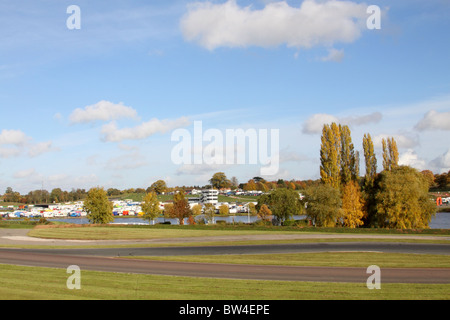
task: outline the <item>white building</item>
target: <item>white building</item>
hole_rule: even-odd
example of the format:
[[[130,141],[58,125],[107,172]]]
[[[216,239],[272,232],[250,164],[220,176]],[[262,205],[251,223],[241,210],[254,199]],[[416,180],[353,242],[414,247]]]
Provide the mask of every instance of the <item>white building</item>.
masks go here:
[[[215,205],[218,203],[218,197],[219,191],[214,189],[209,189],[207,190],[202,190],[202,194],[201,197],[200,202],[204,204],[209,203],[211,203]]]

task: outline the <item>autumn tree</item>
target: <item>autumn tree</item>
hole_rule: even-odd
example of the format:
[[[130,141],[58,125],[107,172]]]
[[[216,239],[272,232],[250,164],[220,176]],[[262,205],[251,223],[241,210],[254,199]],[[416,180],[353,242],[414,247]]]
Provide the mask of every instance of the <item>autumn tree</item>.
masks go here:
[[[192,213],[188,200],[185,197],[183,192],[178,192],[174,195],[173,200],[173,208],[172,217],[178,219],[180,225],[184,225],[184,218],[188,218]]]
[[[396,167],[398,166],[398,158],[399,156],[396,142],[393,137],[389,138],[389,137],[386,139],[382,138],[383,161],[383,169],[386,170],[391,170]]]
[[[257,190],[257,185],[253,179],[250,179],[244,186],[243,190],[248,191],[253,191]]]
[[[351,228],[355,228],[362,225],[363,221],[362,219],[364,215],[363,208],[364,208],[363,199],[362,199],[359,185],[354,181],[349,181],[344,187],[342,193],[342,222],[343,226]]]
[[[261,220],[266,221],[270,221],[272,217],[272,212],[266,204],[262,204],[259,210],[257,215]]]
[[[375,196],[377,213],[376,220],[378,226],[381,227],[401,229],[422,228],[429,228],[429,223],[436,212],[436,204],[429,199],[428,193],[429,189],[428,184],[423,175],[415,169],[408,166],[398,166],[386,171],[381,172],[376,182],[377,187],[377,191]]]
[[[155,192],[156,194],[160,194],[164,192],[166,192],[167,188],[166,182],[163,180],[158,180],[152,184],[148,189],[147,192]]]
[[[351,135],[349,127],[345,125],[343,126],[339,125],[340,137],[340,148],[341,152],[340,161],[340,168],[341,184],[344,185],[348,184],[351,181],[358,181],[359,177],[359,153],[354,150],[354,146],[352,142]]]
[[[324,125],[322,132],[321,140],[320,159],[321,163],[320,168],[320,175],[322,183],[328,184],[336,188],[339,188],[341,179],[340,174],[341,153],[340,142],[340,133],[338,125],[335,122],[330,125]]]
[[[175,217],[174,216],[174,204],[172,203],[167,203],[164,205],[164,209],[163,211],[164,217],[169,218]]]
[[[154,218],[155,219],[160,215],[162,211],[159,205],[159,201],[155,192],[149,192],[151,193],[147,193],[143,200],[142,204],[141,202],[141,207],[144,214],[143,219],[154,222]]]
[[[364,183],[365,189],[372,189],[374,181],[377,171],[377,161],[376,156],[374,150],[373,142],[370,134],[364,134],[363,141],[363,146],[365,161],[365,170]]]
[[[96,187],[90,189],[84,202],[83,209],[87,214],[87,218],[90,223],[97,224],[106,224],[114,220],[113,213],[113,204],[109,200],[106,191],[102,188]]]
[[[226,177],[225,173],[221,172],[216,172],[209,181],[212,187],[218,189],[231,187],[231,181]]]
[[[193,206],[191,210],[192,210],[192,214],[195,216],[200,215],[202,212],[202,206],[199,204],[197,204]]]
[[[223,204],[219,206],[219,214],[222,215],[228,215],[229,213],[229,206],[225,204]]]
[[[329,184],[322,183],[316,186],[311,186],[304,190],[304,197],[302,201],[306,206],[306,213],[316,227],[334,227],[338,222],[342,214],[341,207],[342,201],[340,191]]]

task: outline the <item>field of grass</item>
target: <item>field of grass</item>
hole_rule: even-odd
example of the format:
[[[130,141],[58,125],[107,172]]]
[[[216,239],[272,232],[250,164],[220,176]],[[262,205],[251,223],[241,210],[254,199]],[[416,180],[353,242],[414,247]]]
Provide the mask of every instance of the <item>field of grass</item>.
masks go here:
[[[418,254],[385,253],[365,252],[325,252],[323,253],[294,253],[272,254],[225,255],[206,255],[184,256],[158,256],[132,257],[138,259],[191,262],[210,263],[252,264],[259,265],[301,266],[347,267],[366,267],[370,265],[376,265],[382,268],[450,268],[450,256],[444,255]]]
[[[45,238],[62,239],[93,240],[145,239],[168,238],[223,236],[234,236],[274,234],[292,235],[299,234],[316,234],[320,232],[330,234],[345,234],[362,235],[374,234],[383,235],[398,234],[405,235],[406,240],[408,235],[431,235],[446,236],[450,235],[450,230],[429,229],[419,230],[407,230],[403,231],[379,229],[359,229],[337,228],[304,228],[292,226],[286,226],[282,227],[262,225],[229,224],[219,225],[145,225],[126,226],[112,225],[63,225],[41,227],[43,226],[34,227],[29,233],[30,236]]]
[[[431,284],[382,284],[381,290],[369,290],[364,283],[297,282],[293,281],[268,281],[198,278],[101,272],[81,270],[81,290],[69,290],[66,285],[69,276],[64,269],[0,265],[0,300],[69,300],[73,299],[78,300],[90,299],[99,300],[303,300],[307,299],[322,300],[331,300],[335,299],[346,300],[409,300],[446,300],[450,299],[449,285]]]
[[[83,226],[67,227],[62,226],[55,228],[35,228],[29,231],[29,236],[45,238],[62,239],[93,240],[116,240],[139,239],[139,240],[148,239],[196,237],[221,236],[231,236],[265,234],[273,234],[275,232],[255,229],[245,229],[241,230],[208,228],[190,228],[168,227],[170,228],[148,226],[142,227],[102,226]]]

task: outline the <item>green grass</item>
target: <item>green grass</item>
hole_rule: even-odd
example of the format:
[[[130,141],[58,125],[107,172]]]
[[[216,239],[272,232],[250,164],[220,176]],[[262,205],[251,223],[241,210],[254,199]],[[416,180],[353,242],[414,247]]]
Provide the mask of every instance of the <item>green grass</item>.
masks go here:
[[[81,270],[81,290],[69,290],[66,286],[66,282],[69,276],[64,269],[0,265],[0,299],[5,300],[83,300],[87,299],[92,300],[299,300],[303,299],[326,300],[340,299],[349,300],[408,300],[450,300],[450,285],[440,284],[382,284],[381,290],[369,290],[364,283],[338,283],[316,282],[241,280],[163,276],[135,274],[101,272]]]
[[[357,230],[345,228],[301,228],[293,226],[278,227],[274,226],[254,225],[223,225],[217,224],[215,225],[148,225],[138,226],[100,225],[61,225],[57,227],[53,226],[44,228],[40,227],[36,227],[29,232],[30,236],[45,238],[62,239],[93,240],[109,240],[150,239],[196,237],[221,236],[235,236],[273,234],[285,234],[299,235],[317,233],[323,232],[329,234],[346,234],[361,235],[361,238],[368,234],[382,234],[380,235],[400,234],[405,235],[407,240],[409,235],[450,235],[450,230],[435,230],[433,233],[428,230],[413,230],[405,231],[374,229],[361,229]]]
[[[323,253],[302,253],[268,254],[228,255],[206,255],[184,256],[167,256],[161,257],[157,256],[133,257],[139,259],[192,262],[209,263],[253,264],[258,265],[302,266],[348,267],[366,267],[370,265],[377,265],[383,268],[394,268],[398,267],[407,268],[450,268],[450,256],[442,255],[419,254],[382,253],[366,252],[327,252]]]
[[[28,236],[45,238],[62,239],[93,240],[105,240],[150,239],[173,238],[194,237],[217,236],[224,236],[231,235],[235,236],[244,235],[265,234],[269,231],[248,229],[240,230],[222,230],[214,228],[201,228],[197,229],[187,228],[154,228],[150,226],[146,227],[132,227],[110,226],[78,226],[74,227],[48,228],[31,229]]]

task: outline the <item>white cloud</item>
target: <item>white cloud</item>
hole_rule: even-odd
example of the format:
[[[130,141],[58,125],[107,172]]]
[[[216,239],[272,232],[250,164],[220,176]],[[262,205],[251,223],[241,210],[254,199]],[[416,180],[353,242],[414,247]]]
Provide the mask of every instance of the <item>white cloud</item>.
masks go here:
[[[349,1],[326,1],[304,0],[299,8],[292,7],[284,1],[270,2],[262,10],[256,10],[251,7],[240,7],[235,0],[230,0],[221,4],[216,4],[209,2],[195,3],[188,6],[188,11],[181,20],[180,25],[184,38],[188,41],[193,41],[210,50],[220,47],[247,47],[251,46],[274,47],[285,44],[289,47],[302,48],[310,48],[316,46],[331,46],[335,43],[350,43],[359,38],[362,32],[366,28],[367,4],[359,4]]]
[[[382,118],[382,114],[378,112],[375,112],[367,115],[357,116],[343,117],[339,118],[335,116],[328,114],[315,114],[308,118],[303,125],[302,132],[308,134],[317,134],[322,132],[323,126],[325,124],[330,124],[333,122],[344,125],[357,126],[366,124],[371,123],[375,123],[379,122]]]
[[[400,155],[398,163],[399,165],[403,165],[410,166],[419,170],[423,170],[427,169],[426,164],[424,160],[419,158],[415,151],[411,149],[408,149],[408,150]]]
[[[56,150],[60,150],[59,149],[52,146],[52,142],[50,141],[46,142],[40,142],[31,146],[30,147],[28,153],[31,157],[34,157],[44,153]]]
[[[115,120],[123,118],[137,118],[137,114],[136,110],[130,107],[122,105],[123,103],[116,104],[108,101],[103,100],[92,105],[86,106],[84,109],[78,108],[73,111],[69,118],[71,123],[85,123],[99,121],[106,121]]]
[[[31,138],[29,137],[23,132],[19,130],[13,130],[3,129],[0,133],[0,145],[4,145],[11,144],[17,146],[21,146],[27,143]]]
[[[385,134],[381,134],[374,137],[373,136],[373,141],[374,147],[378,148],[382,148],[382,139],[393,138],[394,138],[398,148],[404,148],[409,149],[415,147],[420,144],[417,137],[409,136],[402,134],[395,134],[391,135]]]
[[[36,175],[36,172],[34,168],[30,169],[28,169],[19,171],[15,173],[14,174],[14,178],[23,179],[32,177]]]
[[[448,172],[450,169],[450,148],[448,151],[436,158],[429,163],[433,166],[433,171],[439,173]]]
[[[162,120],[156,119],[156,118],[146,122],[134,127],[121,129],[117,128],[116,122],[112,122],[103,126],[102,128],[103,140],[109,142],[119,142],[125,140],[135,140],[144,139],[154,134],[159,133],[166,133],[171,130],[189,125],[190,121],[185,117],[180,117],[180,118],[173,120],[166,119]]]
[[[52,141],[45,142],[33,143],[32,141],[33,139],[20,130],[13,130],[3,129],[0,133],[0,158],[6,158],[18,156],[24,153],[28,153],[29,156],[34,157],[46,152],[49,152],[58,148],[52,147]]]
[[[339,119],[336,117],[332,115],[328,114],[315,114],[308,118],[303,125],[302,133],[312,134],[321,133],[323,128],[324,124],[329,124],[334,122],[338,123]]]
[[[329,54],[325,57],[322,57],[321,60],[326,62],[329,61],[340,62],[343,60],[344,56],[344,49],[340,50],[332,48],[332,49],[329,50]]]
[[[420,131],[431,130],[450,130],[450,112],[439,112],[432,110],[424,115],[423,119],[416,124],[415,129]]]

